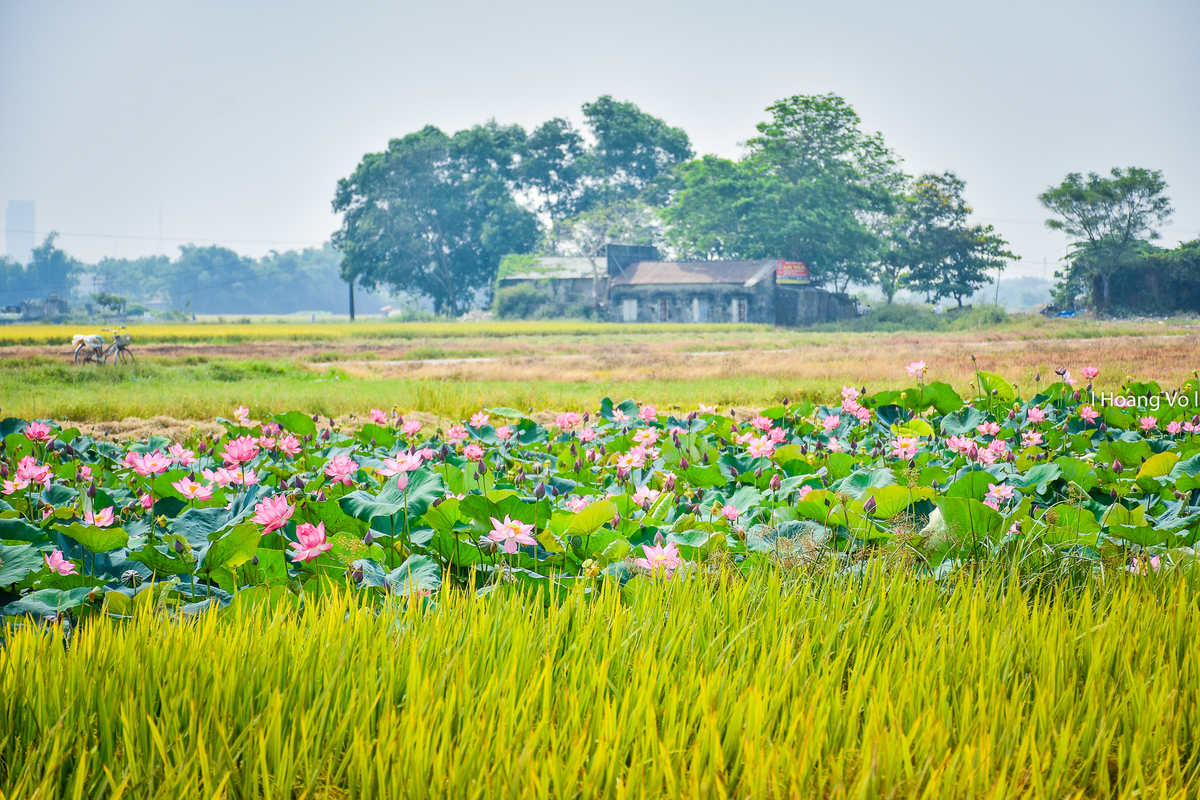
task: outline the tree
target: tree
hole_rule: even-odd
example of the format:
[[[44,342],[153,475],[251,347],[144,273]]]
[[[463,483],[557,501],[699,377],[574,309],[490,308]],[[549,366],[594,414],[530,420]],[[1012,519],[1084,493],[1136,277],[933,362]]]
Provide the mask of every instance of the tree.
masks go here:
[[[564,223],[564,232],[558,250],[565,255],[576,255],[588,259],[592,267],[593,287],[593,306],[601,306],[600,285],[601,277],[607,272],[606,248],[608,244],[650,245],[659,246],[663,244],[662,223],[648,205],[638,200],[623,200],[597,206]]]
[[[584,104],[582,108],[586,123],[595,140],[594,146],[585,153],[584,164],[588,179],[588,188],[583,209],[598,203],[611,203],[638,197],[673,166],[689,159],[692,155],[689,137],[682,129],[669,126],[663,120],[641,111],[634,103],[614,101],[610,95],[604,95],[592,103]]]
[[[863,134],[858,116],[842,98],[832,95],[790,97],[769,107],[771,119],[756,126],[759,134],[748,142],[746,156],[738,163],[709,156],[685,164],[676,171],[681,185],[661,214],[670,226],[669,238],[680,251],[711,258],[782,258],[807,262],[817,281],[829,284],[837,291],[844,291],[851,281],[865,281],[882,245],[879,234],[869,224],[874,217],[894,211],[893,195],[904,184],[897,157],[886,147],[880,134]]]
[[[1016,258],[990,225],[970,225],[968,220],[971,210],[964,198],[965,183],[952,172],[922,175],[914,183],[911,191],[901,199],[896,220],[892,228],[891,247],[881,260],[882,265],[877,277],[889,303],[898,285],[906,285],[930,295],[935,300],[953,296],[959,306],[985,284],[991,282],[990,270],[1002,270],[1008,261]]]
[[[57,292],[65,298],[71,293],[77,283],[76,274],[83,265],[56,246],[57,232],[51,232],[40,246],[33,249],[30,261],[25,270],[26,289],[30,296],[43,297],[52,292]]]
[[[1093,172],[1084,179],[1080,173],[1069,173],[1061,184],[1050,188],[1037,197],[1042,205],[1060,218],[1047,219],[1046,227],[1063,231],[1074,239],[1072,261],[1074,266],[1083,268],[1083,274],[1072,268],[1055,275],[1066,283],[1077,278],[1099,278],[1102,290],[1101,310],[1106,312],[1111,308],[1110,283],[1114,273],[1139,247],[1142,242],[1160,238],[1154,226],[1165,222],[1173,211],[1164,193],[1167,187],[1160,171],[1132,167],[1127,169],[1113,168],[1109,179]]]
[[[366,155],[351,176],[339,181],[333,204],[334,211],[344,214],[342,228],[334,234],[334,245],[343,252],[343,279],[386,284],[398,290],[422,293],[432,298],[437,313],[457,314],[471,305],[476,290],[490,290],[502,254],[530,252],[539,232],[535,215],[516,204],[511,193],[517,178],[517,154],[525,139],[519,126],[500,127],[493,122],[450,136],[431,126],[401,139],[393,139],[385,152]]]
[[[526,140],[519,167],[521,186],[533,193],[533,206],[548,216],[552,226],[576,215],[582,210],[584,169],[585,147],[582,136],[566,119],[554,118],[539,126]]]

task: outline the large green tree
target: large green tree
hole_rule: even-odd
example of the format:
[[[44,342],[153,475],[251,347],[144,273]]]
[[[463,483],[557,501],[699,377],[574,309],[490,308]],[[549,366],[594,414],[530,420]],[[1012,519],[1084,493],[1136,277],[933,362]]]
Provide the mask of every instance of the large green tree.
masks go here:
[[[1070,265],[1055,275],[1066,284],[1082,281],[1088,285],[1098,279],[1101,286],[1101,302],[1096,304],[1099,310],[1107,312],[1111,309],[1110,285],[1113,274],[1128,260],[1138,252],[1144,242],[1160,238],[1155,226],[1167,221],[1173,210],[1165,193],[1167,186],[1160,171],[1133,167],[1127,169],[1113,168],[1109,178],[1093,172],[1085,178],[1079,173],[1071,173],[1057,186],[1051,187],[1037,197],[1043,206],[1057,216],[1046,221],[1047,228],[1062,231],[1074,239]]]
[[[953,297],[960,307],[964,298],[970,296],[991,280],[990,271],[1003,269],[1009,260],[1015,259],[1007,244],[990,225],[973,225],[968,221],[971,210],[964,197],[965,183],[952,172],[922,174],[897,201],[897,212],[887,223],[887,247],[875,268],[876,279],[889,304],[898,288],[910,287],[935,299]]]
[[[753,258],[776,257],[807,262],[817,280],[843,292],[851,281],[866,281],[882,247],[881,237],[871,224],[872,219],[893,212],[895,195],[905,180],[897,158],[879,135],[863,133],[858,115],[845,100],[833,94],[786,98],[768,108],[771,118],[757,126],[758,135],[748,141],[745,157],[736,162],[710,156],[689,162],[678,170],[680,185],[661,214],[670,226],[668,237],[682,252],[708,258]]]
[[[662,120],[641,110],[633,103],[616,101],[608,94],[591,103],[585,103],[582,108],[587,127],[595,141],[583,156],[586,190],[583,210],[597,204],[608,204],[640,197],[674,166],[693,156],[689,137],[681,128],[671,127]]]
[[[433,126],[390,142],[386,152],[367,154],[350,177],[340,180],[332,206],[343,215],[343,223],[332,239],[343,254],[343,278],[430,296],[438,313],[457,314],[471,306],[477,291],[490,289],[502,255],[529,252],[538,238],[536,215],[516,204],[513,195],[525,133],[518,126],[500,127],[493,122],[449,136]]]

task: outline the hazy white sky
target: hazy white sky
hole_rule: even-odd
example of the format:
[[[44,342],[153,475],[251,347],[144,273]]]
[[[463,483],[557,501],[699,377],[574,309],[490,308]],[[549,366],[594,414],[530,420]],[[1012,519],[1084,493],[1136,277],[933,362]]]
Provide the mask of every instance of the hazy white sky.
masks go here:
[[[0,200],[34,199],[39,232],[59,230],[63,247],[84,260],[158,253],[160,208],[164,249],[172,255],[180,242],[219,243],[249,254],[319,244],[339,225],[329,208],[336,181],[350,173],[365,152],[383,149],[388,140],[432,123],[450,132],[491,118],[531,128],[555,115],[581,122],[580,104],[608,92],[687,130],[697,152],[736,156],[771,101],[794,94],[837,92],[855,106],[869,130],[880,130],[911,172],[952,169],[967,181],[967,194],[980,220],[993,223],[1024,259],[1017,272],[1037,275],[1063,253],[1064,237],[1045,230],[1035,195],[1068,173],[1133,165],[1164,170],[1176,213],[1163,238],[1168,243],[1200,237],[1200,4],[1193,0],[951,2],[748,0],[734,3],[613,0],[607,3],[521,2],[340,2],[0,0]]]

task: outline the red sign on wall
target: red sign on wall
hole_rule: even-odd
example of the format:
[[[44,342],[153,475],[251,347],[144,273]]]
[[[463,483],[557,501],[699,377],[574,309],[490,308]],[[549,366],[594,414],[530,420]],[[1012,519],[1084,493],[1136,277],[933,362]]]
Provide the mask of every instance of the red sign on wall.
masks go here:
[[[804,262],[782,261],[778,261],[776,267],[776,284],[809,284],[811,281],[811,275],[807,266]]]

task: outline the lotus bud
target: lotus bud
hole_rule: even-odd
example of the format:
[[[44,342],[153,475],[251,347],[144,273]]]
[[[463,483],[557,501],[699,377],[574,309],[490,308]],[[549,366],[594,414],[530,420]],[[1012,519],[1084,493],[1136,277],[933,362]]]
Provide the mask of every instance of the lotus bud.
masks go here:
[[[134,588],[142,584],[144,578],[137,570],[131,569],[127,569],[121,575],[121,581],[123,585],[130,588]]]
[[[598,452],[600,456],[605,456],[606,454],[606,448],[604,444],[601,444],[598,449]]]
[[[370,440],[370,446],[373,450],[376,446],[376,440],[373,436]]]
[[[781,480],[778,474],[774,474],[769,482],[769,486],[772,491],[779,491],[781,487]]]
[[[979,451],[977,445],[973,443],[969,449],[967,455],[972,460],[977,460]]]
[[[259,557],[256,555],[254,555],[251,560],[251,565],[257,567],[259,564]]]
[[[719,437],[719,441],[722,447],[724,447],[728,446],[728,441],[723,437]]]
[[[1016,413],[1014,410],[1010,410],[1008,415],[1008,419],[1013,421],[1016,417]]]
[[[486,474],[487,470],[486,464],[483,460],[479,460],[476,471],[477,475],[482,476]]]
[[[1107,427],[1106,423],[1101,422],[1099,426],[1099,430],[1102,434],[1107,432]]]
[[[782,400],[782,405],[786,407],[789,403],[789,399],[785,396]]]
[[[572,456],[576,456],[578,455],[578,451],[576,446],[573,442],[570,447],[570,451]]]
[[[94,499],[97,495],[98,492],[96,484],[94,482],[88,486],[87,493],[88,498]]]
[[[647,513],[649,512],[651,505],[650,501],[647,499],[642,501],[641,506],[642,510]]]
[[[669,492],[673,492],[675,488],[676,482],[675,476],[671,475],[672,476],[668,476],[664,482],[664,490]]]
[[[364,537],[363,542],[365,545],[369,547],[373,545],[375,541],[375,538],[372,531],[369,528]],[[434,508],[440,502],[441,498],[438,498],[434,503]]]
[[[672,431],[672,441],[676,448],[679,448],[681,445],[679,437],[677,431]]]
[[[871,495],[864,504],[864,512],[867,514],[873,514],[877,508],[877,502],[875,497]]]
[[[682,470],[686,471],[690,466],[688,459],[686,457],[682,457],[680,462],[680,466]]]
[[[1061,366],[1054,370],[1057,375],[1061,377],[1065,375],[1067,371],[1065,367]]]
[[[585,411],[582,417],[582,421],[586,424],[589,420],[590,416],[590,413]]]
[[[808,448],[807,444],[801,444],[801,447],[800,447],[802,455],[807,455],[808,453]]]
[[[350,578],[353,583],[357,585],[357,584],[361,583],[364,577],[364,570],[360,567],[355,567],[353,566],[346,570],[345,575]]]
[[[702,456],[702,461],[704,464],[708,464],[710,460],[709,455],[706,451]]]
[[[1115,488],[1114,487],[1111,491],[1110,489],[1110,494],[1111,498],[1115,500],[1118,497],[1117,492]]]
[[[1077,390],[1073,393],[1073,400],[1077,402],[1081,399],[1081,392]]]
[[[761,478],[763,470],[763,469],[764,468],[760,467],[755,470],[754,474],[756,479]]]
[[[914,469],[916,468],[916,464],[915,459],[911,459],[909,462],[909,467],[910,469]]]
[[[1112,467],[1113,472],[1117,474],[1121,474],[1124,470],[1123,466],[1119,460],[1114,460]]]
[[[304,490],[305,486],[303,479],[297,476],[292,483],[292,487],[297,490],[302,491]]]
[[[858,446],[858,441],[852,441],[850,446],[849,451],[852,454],[856,453]]]
[[[197,443],[197,453],[200,455],[205,455],[207,452],[207,444],[202,440]]]
[[[182,554],[185,548],[184,547],[183,542],[179,540],[175,540],[173,546],[174,549],[177,554]]]
[[[449,449],[447,445],[443,444],[440,450],[440,456],[443,461],[446,460],[449,454]]]
[[[662,547],[665,541],[665,538],[661,531],[657,531],[655,535],[654,540],[654,545],[657,547]]]
[[[1016,459],[1015,453],[1012,451],[1008,451],[1007,454],[1006,459],[1008,463],[1014,463]]]
[[[620,526],[620,517],[619,513],[615,515],[612,520],[611,524],[614,528]]]
[[[318,491],[316,498],[317,502],[323,502],[327,501],[327,497],[323,490]]]
[[[319,415],[317,414],[313,414],[312,417],[312,421],[315,423],[319,421]]]
[[[524,483],[527,478],[523,468],[519,468],[514,478],[514,482],[518,485]]]
[[[538,499],[545,497],[546,493],[546,487],[544,483],[538,482],[533,491],[533,495]]]
[[[583,460],[581,458],[577,458],[574,464],[574,471],[579,472],[583,470],[584,466]]]
[[[687,415],[686,420],[690,423],[695,420],[698,416],[698,411],[692,411]]]
[[[330,440],[330,429],[326,428],[328,429],[323,429],[321,433],[321,437],[322,441],[326,441],[326,442]]]

